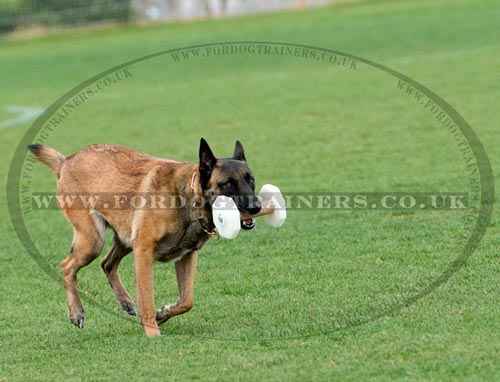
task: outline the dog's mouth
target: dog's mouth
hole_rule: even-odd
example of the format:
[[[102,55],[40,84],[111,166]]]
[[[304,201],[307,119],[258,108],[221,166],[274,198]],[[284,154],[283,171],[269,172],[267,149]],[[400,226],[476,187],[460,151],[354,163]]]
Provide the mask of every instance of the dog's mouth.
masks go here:
[[[242,230],[250,230],[254,228],[255,227],[255,223],[253,219],[252,218],[248,218],[243,220],[240,222]]]

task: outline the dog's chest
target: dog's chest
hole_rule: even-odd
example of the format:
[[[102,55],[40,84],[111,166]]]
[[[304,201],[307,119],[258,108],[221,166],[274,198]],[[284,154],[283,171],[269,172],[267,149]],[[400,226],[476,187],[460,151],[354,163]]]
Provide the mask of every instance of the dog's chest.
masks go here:
[[[201,249],[204,244],[208,241],[209,237],[197,222],[191,222],[185,229],[175,233],[167,233],[161,240],[157,242],[155,249],[155,257],[157,261],[165,262],[178,260],[191,251]]]

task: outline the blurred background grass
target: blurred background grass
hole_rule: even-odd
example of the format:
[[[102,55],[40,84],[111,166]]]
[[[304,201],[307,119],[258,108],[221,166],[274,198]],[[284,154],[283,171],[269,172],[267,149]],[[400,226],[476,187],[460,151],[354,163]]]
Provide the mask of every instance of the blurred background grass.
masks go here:
[[[442,272],[462,249],[465,215],[457,212],[376,212],[292,211],[283,230],[274,231],[262,225],[232,241],[211,242],[202,252],[197,277],[195,310],[166,324],[161,340],[143,341],[137,321],[122,318],[97,261],[80,273],[80,289],[119,317],[87,302],[87,327],[79,332],[66,321],[64,291],[37,268],[14,237],[2,199],[4,241],[1,252],[1,292],[4,308],[1,326],[3,351],[0,378],[20,380],[32,375],[37,379],[119,379],[128,374],[156,377],[174,368],[172,379],[325,379],[494,380],[498,373],[498,303],[497,213],[487,236],[469,264],[433,294],[400,313],[357,328],[331,333],[336,323],[367,318],[403,295],[415,294]],[[217,155],[229,156],[235,139],[241,139],[258,183],[275,183],[285,191],[468,191],[466,168],[449,134],[427,113],[397,89],[395,79],[362,64],[357,72],[290,57],[235,55],[176,63],[167,55],[130,67],[132,77],[103,92],[74,111],[46,142],[68,155],[91,143],[120,143],[156,155],[195,162],[199,137],[206,137]],[[0,104],[45,108],[65,92],[95,74],[127,60],[158,51],[199,43],[241,40],[261,40],[295,42],[349,52],[395,68],[434,90],[461,112],[484,142],[494,168],[498,168],[496,124],[494,117],[499,46],[497,27],[500,13],[495,1],[375,1],[338,5],[307,12],[286,12],[227,20],[148,26],[109,27],[98,31],[77,30],[30,40],[0,40]],[[27,226],[46,260],[57,270],[71,243],[71,229],[58,211],[27,214]],[[0,174],[5,177],[13,150],[30,123],[0,130]],[[157,306],[175,300],[176,290],[172,266],[158,265],[155,276]],[[35,191],[53,191],[55,182],[48,170],[37,165],[32,186]],[[121,266],[125,284],[134,292],[132,255]],[[0,107],[0,121],[10,117],[7,109]],[[302,339],[282,341],[297,335]]]

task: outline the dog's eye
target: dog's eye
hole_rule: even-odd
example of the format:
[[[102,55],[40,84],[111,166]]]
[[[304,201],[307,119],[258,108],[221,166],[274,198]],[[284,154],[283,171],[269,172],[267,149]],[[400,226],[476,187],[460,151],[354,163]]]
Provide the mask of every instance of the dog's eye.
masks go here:
[[[230,190],[234,188],[235,188],[235,180],[231,178],[224,181],[218,182],[217,184],[220,189],[223,189]]]
[[[254,187],[255,186],[255,182],[254,178],[250,178],[248,182],[251,187]]]

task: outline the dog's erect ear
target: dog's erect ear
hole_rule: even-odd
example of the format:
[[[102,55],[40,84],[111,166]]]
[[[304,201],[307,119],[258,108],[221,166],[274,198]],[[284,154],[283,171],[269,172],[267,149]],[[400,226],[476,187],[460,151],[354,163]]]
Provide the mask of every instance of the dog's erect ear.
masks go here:
[[[243,146],[239,140],[238,139],[235,143],[235,147],[232,159],[236,160],[245,161],[246,161],[244,150]]]
[[[204,138],[201,138],[200,142],[199,155],[199,169],[202,187],[204,188],[207,184],[211,176],[214,167],[217,161],[208,144]]]

